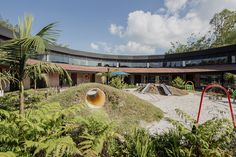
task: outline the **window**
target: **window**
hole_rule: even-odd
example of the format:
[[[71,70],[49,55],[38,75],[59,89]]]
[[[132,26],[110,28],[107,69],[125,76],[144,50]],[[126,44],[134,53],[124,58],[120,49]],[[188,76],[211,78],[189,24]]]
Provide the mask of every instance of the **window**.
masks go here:
[[[236,63],[236,56],[232,56],[232,63]]]

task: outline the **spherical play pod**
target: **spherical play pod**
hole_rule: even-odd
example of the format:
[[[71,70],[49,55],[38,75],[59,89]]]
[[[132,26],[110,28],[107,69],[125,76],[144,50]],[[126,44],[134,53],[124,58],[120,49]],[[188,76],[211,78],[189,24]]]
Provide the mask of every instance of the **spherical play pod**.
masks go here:
[[[101,89],[97,88],[93,88],[91,89],[86,93],[86,97],[85,100],[87,105],[91,108],[100,108],[104,106],[106,97],[104,92]]]

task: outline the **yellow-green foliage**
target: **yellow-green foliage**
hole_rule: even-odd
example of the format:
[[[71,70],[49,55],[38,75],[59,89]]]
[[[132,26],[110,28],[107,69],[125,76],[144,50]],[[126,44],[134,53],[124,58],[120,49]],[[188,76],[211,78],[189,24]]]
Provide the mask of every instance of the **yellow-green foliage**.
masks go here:
[[[53,104],[42,105],[37,109],[31,110],[27,110],[26,115],[20,115],[15,112],[8,112],[4,110],[0,110],[1,117],[0,126],[0,151],[6,151],[10,150],[14,152],[19,156],[25,156],[30,152],[34,152],[34,154],[40,154],[46,156],[60,156],[76,154],[80,151],[76,146],[76,144],[70,137],[65,134],[79,126],[74,118],[79,109],[78,106],[71,106],[70,108],[64,109],[57,103],[51,103]]]
[[[110,86],[114,87],[118,89],[122,89],[125,88],[126,84],[124,82],[121,77],[113,77],[110,82]]]
[[[184,89],[185,83],[185,82],[182,78],[178,76],[179,77],[177,77],[172,81],[172,85],[177,88]]]
[[[93,119],[93,117],[87,118],[82,118],[79,113],[81,106],[79,105],[75,105],[65,108],[58,103],[51,103],[49,104],[38,104],[32,109],[28,109],[24,115],[19,115],[19,113],[14,111],[7,111],[0,108],[0,152],[12,151],[14,154],[9,152],[3,153],[6,157],[8,155],[25,156],[62,157],[66,156],[83,155],[93,154],[98,155],[103,149],[103,142],[108,140],[106,139],[115,135],[109,122],[104,122]]]
[[[200,156],[203,157],[218,157],[233,155],[233,151],[235,153],[236,148],[235,144],[236,140],[236,133],[232,127],[232,122],[227,119],[213,119],[206,122],[202,124],[197,127],[196,131],[191,130],[194,124],[194,119],[186,113],[176,108],[176,113],[185,120],[185,124],[175,120],[168,119],[176,128],[169,131],[161,135],[156,135],[154,144],[159,155],[159,157],[169,156],[190,157]]]
[[[95,83],[90,83],[86,84],[81,84],[80,86],[71,88],[55,96],[50,97],[48,101],[51,102],[58,102],[62,105],[66,107],[75,104],[81,104],[85,105],[85,96],[87,91],[92,88],[99,88],[105,92],[106,96],[106,102],[104,108],[95,110],[92,110],[86,107],[81,114],[85,116],[95,114],[101,115],[102,114],[104,118],[107,118],[118,126],[117,129],[122,130],[130,130],[134,127],[138,127],[141,120],[149,122],[158,121],[163,117],[162,111],[148,102],[141,99],[137,97],[122,90],[117,89],[109,86]]]
[[[3,157],[16,157],[16,156],[13,152],[7,151],[9,152],[0,152],[0,156]]]

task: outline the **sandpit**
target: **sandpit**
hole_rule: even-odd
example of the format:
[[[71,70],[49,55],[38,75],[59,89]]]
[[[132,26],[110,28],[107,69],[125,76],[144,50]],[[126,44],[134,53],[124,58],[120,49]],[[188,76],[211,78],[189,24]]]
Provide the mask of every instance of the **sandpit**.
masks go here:
[[[133,91],[129,92],[151,103],[155,106],[161,109],[164,113],[164,117],[170,118],[181,121],[184,121],[176,114],[175,109],[180,109],[185,112],[187,113],[196,119],[197,117],[201,94],[200,92],[190,93],[188,95],[180,96],[166,96],[155,94],[143,94]],[[227,118],[231,119],[231,117],[228,103],[226,97],[221,100],[211,100],[206,96],[204,99],[201,115],[200,119],[200,123],[202,123],[213,118]],[[152,133],[159,132],[159,133],[167,130],[172,127],[174,127],[164,118],[159,122],[147,123],[142,123],[142,125],[146,128]],[[233,104],[233,108],[235,114],[236,112],[236,104]]]

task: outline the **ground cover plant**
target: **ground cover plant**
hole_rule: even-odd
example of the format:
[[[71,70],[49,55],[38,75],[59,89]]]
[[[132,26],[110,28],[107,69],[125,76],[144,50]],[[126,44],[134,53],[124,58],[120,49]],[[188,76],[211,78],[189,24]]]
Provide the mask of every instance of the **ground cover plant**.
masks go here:
[[[92,110],[85,107],[81,114],[85,115],[92,114],[102,115],[105,119],[106,117],[117,124],[119,129],[124,130],[130,129],[138,126],[141,120],[149,122],[158,121],[163,117],[163,113],[160,109],[145,101],[133,95],[118,89],[109,86],[96,83],[89,83],[83,84],[77,87],[73,87],[61,93],[54,96],[48,98],[47,102],[59,102],[62,106],[66,107],[75,104],[80,104],[86,106],[85,101],[85,96],[87,91],[92,88],[98,88],[104,91],[106,95],[106,102],[104,108],[97,110]]]
[[[172,85],[177,88],[182,89],[186,88],[185,87],[185,82],[182,78],[178,76],[179,77],[177,77],[172,81]]]
[[[72,157],[76,156],[80,157],[84,156],[89,157],[93,156],[108,157],[132,156],[137,157],[196,157],[200,156],[205,157],[228,156],[232,156],[236,148],[236,136],[233,130],[231,121],[224,119],[216,119],[210,120],[200,125],[195,130],[191,130],[195,120],[182,111],[177,109],[178,115],[184,119],[187,123],[182,123],[171,119],[167,119],[176,127],[166,132],[158,134],[151,134],[137,125],[129,131],[121,130],[117,130],[117,125],[123,124],[118,121],[109,117],[108,111],[112,113],[112,107],[98,112],[95,109],[90,112],[83,109],[87,107],[83,105],[82,99],[87,89],[94,87],[98,87],[105,91],[108,96],[108,101],[106,105],[116,102],[119,103],[122,98],[125,104],[135,100],[126,100],[127,93],[120,93],[120,90],[104,85],[90,83],[85,84],[80,87],[73,87],[66,91],[59,93],[54,92],[45,100],[44,94],[45,90],[38,91],[32,90],[27,91],[30,96],[36,93],[42,95],[38,98],[35,98],[33,107],[30,107],[32,100],[24,114],[19,114],[16,108],[11,109],[0,106],[0,156],[34,156],[38,157],[51,156]],[[138,117],[136,108],[134,110],[134,118]],[[123,115],[120,112],[117,116],[121,119]],[[8,95],[17,94],[13,92]],[[113,99],[118,96],[119,99]],[[117,113],[119,111],[114,108]],[[130,99],[128,94],[127,99]]]

